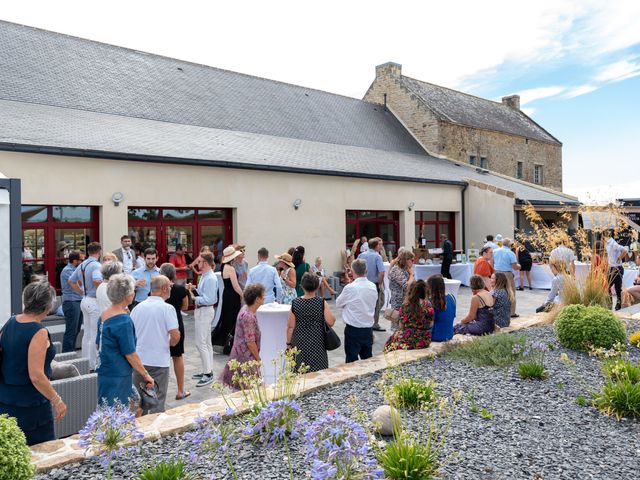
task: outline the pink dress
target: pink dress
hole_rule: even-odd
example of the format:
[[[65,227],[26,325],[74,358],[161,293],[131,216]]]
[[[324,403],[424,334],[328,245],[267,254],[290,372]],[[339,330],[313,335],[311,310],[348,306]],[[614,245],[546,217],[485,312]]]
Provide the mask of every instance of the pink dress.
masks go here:
[[[255,342],[260,351],[260,343],[261,333],[258,325],[256,316],[244,305],[238,315],[235,330],[234,342],[230,355],[229,360],[235,360],[240,363],[244,363],[255,360],[247,345],[247,342]],[[220,379],[224,384],[234,389],[238,389],[238,386],[234,384],[232,380],[235,372],[230,370],[228,363],[221,374]],[[259,368],[257,372],[259,375]]]

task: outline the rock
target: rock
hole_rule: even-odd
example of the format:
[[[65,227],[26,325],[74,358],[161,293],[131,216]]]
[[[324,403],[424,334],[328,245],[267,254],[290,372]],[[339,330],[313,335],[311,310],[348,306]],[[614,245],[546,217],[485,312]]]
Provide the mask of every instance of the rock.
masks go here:
[[[394,408],[388,405],[384,405],[377,408],[372,415],[372,421],[377,427],[378,433],[385,436],[391,436],[394,432],[394,423],[401,424],[401,418],[399,412]]]

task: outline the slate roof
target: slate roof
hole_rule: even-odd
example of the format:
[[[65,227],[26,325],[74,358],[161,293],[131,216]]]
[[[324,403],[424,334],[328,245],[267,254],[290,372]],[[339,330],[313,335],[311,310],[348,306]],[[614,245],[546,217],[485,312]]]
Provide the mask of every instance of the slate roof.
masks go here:
[[[400,79],[400,84],[424,102],[426,107],[435,113],[441,120],[462,125],[508,133],[557,145],[562,143],[521,111],[516,110],[503,104],[418,80],[402,75]]]
[[[57,106],[181,124],[255,133],[329,143],[358,146],[409,153],[423,153],[423,149],[395,117],[378,106],[358,99],[141,52],[7,22],[0,21],[0,99]]]
[[[65,154],[91,157],[104,156],[111,158],[192,164],[341,176],[455,184],[463,185],[468,178],[514,192],[517,198],[535,202],[575,202],[576,198],[490,173],[479,173],[473,167],[430,156],[386,151],[377,149],[333,144],[244,132],[186,125],[48,106],[0,100],[0,149],[11,149],[54,154]]]

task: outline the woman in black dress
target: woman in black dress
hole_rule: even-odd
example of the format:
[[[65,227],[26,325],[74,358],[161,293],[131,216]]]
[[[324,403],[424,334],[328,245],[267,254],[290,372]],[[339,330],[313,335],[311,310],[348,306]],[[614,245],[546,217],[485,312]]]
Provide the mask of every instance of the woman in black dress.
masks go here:
[[[296,361],[297,369],[303,364],[309,367],[309,371],[318,371],[328,368],[328,358],[324,340],[324,321],[331,327],[335,322],[335,318],[326,301],[316,295],[320,283],[317,275],[308,272],[303,275],[300,283],[304,292],[302,296],[294,299],[289,316],[287,335],[287,347],[296,347],[299,351]]]
[[[228,245],[223,251],[221,275],[224,283],[224,287],[222,299],[222,309],[219,321],[212,333],[212,343],[214,351],[228,355],[231,350],[237,317],[241,307],[241,300],[243,292],[239,284],[236,271],[232,263],[234,259],[243,253]]]
[[[182,311],[187,310],[189,306],[189,293],[184,285],[176,284],[176,270],[174,265],[170,263],[163,263],[160,268],[160,274],[166,276],[172,283],[170,295],[166,302],[174,307],[177,317],[180,335],[180,341],[174,346],[170,346],[170,352],[174,368],[174,372],[176,376],[177,388],[176,400],[181,400],[190,396],[191,392],[185,390],[184,381],[184,374],[185,370],[184,363],[184,346],[185,332]]]
[[[532,273],[531,275],[532,263],[533,263],[531,255],[533,248],[529,242],[525,240],[524,244],[519,244],[517,247],[518,262],[521,266],[521,269],[519,273],[520,281],[518,289],[520,291],[524,290],[524,281],[525,273],[527,278],[529,288],[531,291],[532,279]]]

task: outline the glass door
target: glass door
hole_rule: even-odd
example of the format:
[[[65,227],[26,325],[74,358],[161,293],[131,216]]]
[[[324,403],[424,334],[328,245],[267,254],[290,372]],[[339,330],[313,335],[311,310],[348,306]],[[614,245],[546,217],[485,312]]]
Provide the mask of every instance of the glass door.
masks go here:
[[[187,257],[193,258],[194,251],[193,246],[193,225],[165,225],[164,230],[164,241],[163,250],[164,256],[161,256],[160,261],[163,262],[168,262],[171,256],[175,253],[177,244],[181,244],[183,247]]]

